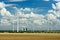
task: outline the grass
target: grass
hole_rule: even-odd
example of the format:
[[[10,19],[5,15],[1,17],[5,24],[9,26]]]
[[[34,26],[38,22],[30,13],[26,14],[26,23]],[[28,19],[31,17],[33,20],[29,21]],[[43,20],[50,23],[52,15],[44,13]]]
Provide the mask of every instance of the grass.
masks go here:
[[[60,33],[0,33],[0,40],[60,40]]]

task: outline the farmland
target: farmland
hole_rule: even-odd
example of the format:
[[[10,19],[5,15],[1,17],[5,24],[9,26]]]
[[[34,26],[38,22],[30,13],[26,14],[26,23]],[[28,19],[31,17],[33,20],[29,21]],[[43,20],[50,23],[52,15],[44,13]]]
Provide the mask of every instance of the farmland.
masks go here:
[[[0,33],[0,40],[60,40],[60,33]]]

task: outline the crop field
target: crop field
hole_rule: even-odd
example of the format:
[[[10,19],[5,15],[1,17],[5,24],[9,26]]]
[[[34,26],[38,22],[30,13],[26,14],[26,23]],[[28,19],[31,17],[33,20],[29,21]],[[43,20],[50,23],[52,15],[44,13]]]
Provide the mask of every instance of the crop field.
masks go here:
[[[0,33],[0,40],[60,40],[60,33]]]

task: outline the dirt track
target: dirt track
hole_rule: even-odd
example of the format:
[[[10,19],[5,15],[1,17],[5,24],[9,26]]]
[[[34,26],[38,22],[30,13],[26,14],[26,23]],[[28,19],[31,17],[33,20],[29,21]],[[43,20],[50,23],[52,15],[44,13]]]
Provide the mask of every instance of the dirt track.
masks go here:
[[[0,40],[60,40],[60,34],[54,33],[53,34],[49,33],[50,34],[46,33],[9,33],[11,34],[7,33],[0,33]]]

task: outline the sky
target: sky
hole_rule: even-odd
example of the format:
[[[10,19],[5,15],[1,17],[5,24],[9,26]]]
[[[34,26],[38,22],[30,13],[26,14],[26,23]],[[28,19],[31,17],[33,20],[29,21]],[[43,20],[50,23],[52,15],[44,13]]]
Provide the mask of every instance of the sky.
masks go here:
[[[36,30],[60,30],[60,0],[0,0],[0,30],[12,30],[13,29],[13,25],[15,26],[15,30],[16,30],[17,24],[18,21],[19,26],[19,30],[23,28],[27,28],[31,30],[33,29]],[[17,18],[18,16],[18,20]]]

